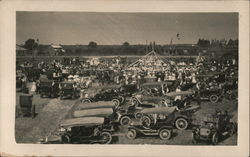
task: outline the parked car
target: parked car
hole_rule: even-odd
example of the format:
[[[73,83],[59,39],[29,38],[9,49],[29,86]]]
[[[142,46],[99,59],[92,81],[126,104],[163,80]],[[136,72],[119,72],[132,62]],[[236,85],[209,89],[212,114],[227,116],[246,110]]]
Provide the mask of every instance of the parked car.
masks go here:
[[[140,116],[143,118],[139,119],[142,121],[142,125],[146,128],[150,128],[153,124],[159,123],[157,122],[163,123],[170,124],[180,130],[184,130],[188,128],[191,124],[192,126],[193,117],[193,113],[200,109],[200,107],[199,105],[195,105],[193,106],[188,106],[178,111],[177,112],[176,107],[166,107],[150,108],[144,109],[139,112],[143,115]]]
[[[32,103],[33,95],[27,94],[23,94],[21,95],[20,96],[19,102],[20,106],[20,109],[23,116],[32,116],[32,118],[34,118],[36,113],[35,112],[35,104]]]
[[[201,100],[208,100],[213,103],[217,103],[222,97],[223,96],[223,92],[222,89],[216,88],[209,89],[211,88],[209,88],[205,88],[207,89],[203,89],[199,91],[199,96]]]
[[[41,99],[42,98],[45,96],[50,98],[54,98],[54,97],[58,96],[59,89],[59,85],[58,82],[54,82],[53,84],[53,81],[46,79],[42,79],[41,81],[40,79],[39,87],[38,87]]]
[[[130,124],[131,123],[133,119],[137,119],[138,120],[140,119],[142,114],[139,112],[144,108],[152,108],[156,106],[153,104],[142,104],[139,106],[128,106],[128,107],[124,109],[125,108],[120,108],[115,111],[116,115],[117,115],[115,119],[116,119],[116,121],[120,123],[120,124],[125,126]]]
[[[60,126],[59,133],[60,131],[61,139],[62,143],[81,143],[92,144],[96,143],[103,144],[108,144],[112,142],[112,135],[115,130],[114,129],[112,125],[112,124],[105,122],[105,119],[101,117],[82,117],[84,118],[79,118],[67,119],[60,124]]]
[[[210,115],[206,117],[205,118],[201,126],[195,128],[192,133],[192,142],[195,143],[199,142],[200,141],[208,141],[215,145],[216,144],[224,137],[228,136],[232,136],[233,134],[237,132],[237,124],[231,121],[230,120],[230,116],[226,114],[218,114],[214,115]]]
[[[76,88],[74,88],[74,84],[73,82],[65,81],[63,82],[61,82],[60,87],[60,99],[69,98],[75,99],[75,98],[79,96],[79,90],[78,92]]]
[[[161,101],[171,100],[171,102],[172,104],[177,106],[177,105],[181,106],[183,104],[187,103],[191,103],[192,100],[194,100],[192,96],[195,93],[192,91],[175,92],[171,92],[164,95],[161,95],[153,94],[151,90],[144,90],[135,94],[131,97],[131,105],[133,105],[137,106],[141,104],[145,104],[150,103],[159,104],[163,102]],[[174,100],[176,96],[180,96],[184,98],[183,99],[179,101],[175,102],[175,100]]]
[[[125,101],[125,97],[121,95],[118,94],[120,93],[116,90],[112,89],[103,89],[98,92],[98,93],[91,97],[86,97],[82,99],[83,104],[84,103],[87,103],[101,101],[113,101],[116,106],[118,106],[124,102]]]
[[[132,123],[129,127],[128,125],[128,130],[126,136],[127,138],[132,140],[136,138],[138,134],[140,134],[146,136],[158,136],[163,140],[169,140],[171,138],[172,134],[172,128],[173,128],[171,124],[163,123],[157,123],[153,125],[149,128],[145,128],[141,125],[136,125]]]

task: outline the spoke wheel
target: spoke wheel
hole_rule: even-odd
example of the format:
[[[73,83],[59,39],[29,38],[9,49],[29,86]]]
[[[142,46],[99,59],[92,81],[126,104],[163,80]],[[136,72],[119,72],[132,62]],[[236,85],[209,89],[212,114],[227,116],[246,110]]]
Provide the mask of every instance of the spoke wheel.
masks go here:
[[[175,123],[176,128],[180,130],[186,130],[188,126],[188,121],[186,119],[182,118],[178,118]]]
[[[152,119],[148,116],[143,116],[141,119],[142,126],[147,129],[149,129],[152,124]]]
[[[114,103],[115,107],[118,107],[120,105],[120,101],[117,99],[113,99],[112,102]]]
[[[216,133],[214,133],[212,137],[212,144],[216,145],[218,142],[218,134]]]
[[[127,116],[123,116],[120,120],[120,124],[124,126],[129,125],[131,122],[131,118]]]
[[[91,103],[91,100],[87,99],[83,99],[82,102],[83,103]]]
[[[171,137],[171,131],[168,129],[162,129],[159,133],[159,137],[163,140],[169,140]]]
[[[126,136],[127,138],[132,140],[135,139],[137,134],[135,129],[129,129]]]
[[[209,99],[210,101],[210,102],[214,103],[218,102],[219,98],[217,95],[211,95]]]
[[[103,142],[103,144],[110,144],[112,140],[112,136],[111,133],[107,132],[102,132],[101,134]]]

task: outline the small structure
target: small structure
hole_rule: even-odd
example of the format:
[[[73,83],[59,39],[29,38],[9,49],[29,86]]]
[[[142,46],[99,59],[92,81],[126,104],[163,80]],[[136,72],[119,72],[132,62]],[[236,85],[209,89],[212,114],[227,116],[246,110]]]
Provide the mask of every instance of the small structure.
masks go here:
[[[16,45],[16,55],[21,56],[22,56],[28,53],[28,50],[24,48],[19,45]]]
[[[61,45],[51,44],[48,49],[49,55],[55,56],[59,56],[64,54],[65,52],[65,51]]]

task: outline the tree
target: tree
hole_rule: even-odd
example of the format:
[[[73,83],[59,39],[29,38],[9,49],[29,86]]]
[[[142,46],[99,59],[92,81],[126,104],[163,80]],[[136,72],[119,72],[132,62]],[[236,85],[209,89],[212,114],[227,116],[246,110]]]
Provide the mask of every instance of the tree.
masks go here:
[[[124,46],[128,46],[131,45],[127,42],[124,42],[123,45]]]
[[[91,41],[90,43],[89,41],[88,47],[91,48],[96,48],[97,47],[97,43],[93,41]]]
[[[28,39],[25,43],[24,48],[28,49],[29,50],[33,50],[37,48],[38,46],[38,45],[35,41],[34,39]]]

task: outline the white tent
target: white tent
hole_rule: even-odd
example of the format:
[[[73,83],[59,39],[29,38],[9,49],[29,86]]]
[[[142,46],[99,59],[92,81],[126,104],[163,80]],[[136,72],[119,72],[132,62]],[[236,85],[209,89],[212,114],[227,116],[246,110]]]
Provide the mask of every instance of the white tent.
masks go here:
[[[144,56],[143,56],[138,60],[131,64],[127,66],[127,69],[134,69],[136,68],[149,69],[149,68],[153,70],[154,68],[154,70],[158,69],[162,69],[164,66],[169,65],[169,63],[165,63],[155,51],[154,50],[150,52]]]

